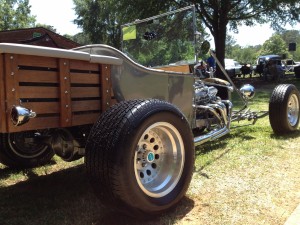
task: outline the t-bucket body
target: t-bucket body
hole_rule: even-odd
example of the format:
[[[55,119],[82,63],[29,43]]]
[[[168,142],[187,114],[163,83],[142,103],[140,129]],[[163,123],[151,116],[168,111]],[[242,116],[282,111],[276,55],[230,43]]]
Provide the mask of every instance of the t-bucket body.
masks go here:
[[[111,68],[111,74],[112,88],[116,102],[133,99],[144,99],[153,98],[167,101],[177,106],[184,113],[192,127],[194,123],[193,106],[194,89],[193,87],[195,80],[193,74],[188,74],[180,72],[167,71],[163,70],[148,68],[136,63],[126,55],[124,53],[106,45],[91,45],[78,48],[77,50],[87,52],[96,55],[104,55],[118,58],[122,60],[122,65],[118,66],[113,65]]]

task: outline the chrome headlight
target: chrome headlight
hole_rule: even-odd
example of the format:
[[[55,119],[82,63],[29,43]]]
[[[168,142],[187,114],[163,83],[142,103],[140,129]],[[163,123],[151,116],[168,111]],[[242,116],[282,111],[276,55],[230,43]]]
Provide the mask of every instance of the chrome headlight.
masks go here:
[[[255,95],[255,89],[252,85],[248,84],[243,85],[240,89],[240,91],[245,99],[252,99]]]

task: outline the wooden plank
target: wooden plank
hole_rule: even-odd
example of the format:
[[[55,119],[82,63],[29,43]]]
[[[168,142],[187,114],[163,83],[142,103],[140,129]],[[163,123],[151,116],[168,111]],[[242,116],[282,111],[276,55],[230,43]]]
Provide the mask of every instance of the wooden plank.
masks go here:
[[[0,54],[0,119],[0,131],[2,132],[6,132],[7,128],[6,127],[6,116],[5,99],[5,87],[4,70],[4,54]]]
[[[18,65],[23,66],[41,67],[50,68],[57,68],[57,60],[56,58],[48,57],[37,56],[21,55],[17,55],[19,56],[18,60]]]
[[[61,111],[60,112],[60,116],[61,120],[60,121],[61,127],[67,127],[72,125],[72,108],[71,101],[70,74],[69,69],[70,63],[69,65],[69,60],[65,59],[59,59],[59,70],[60,90],[60,107]]]
[[[5,57],[5,71],[4,78],[6,86],[6,98],[8,106],[19,104],[18,99],[19,101],[19,95],[18,68],[17,62],[18,60],[18,55],[10,54],[6,54]]]
[[[71,83],[74,84],[99,84],[100,82],[100,78],[99,74],[95,74],[79,73],[71,73]]]
[[[98,64],[86,62],[87,61],[75,60],[70,60],[70,70],[77,70],[94,71],[99,71],[99,69]]]
[[[31,82],[50,83],[58,83],[59,81],[58,76],[58,72],[54,71],[47,71],[29,70],[19,70],[19,81],[22,82]]]
[[[58,102],[25,102],[21,105],[25,107],[29,109],[30,109],[38,114],[43,114],[60,113],[60,103]]]
[[[100,100],[89,100],[85,101],[73,101],[72,104],[72,110],[73,112],[88,111],[97,110],[101,110],[101,107]]]
[[[58,98],[60,97],[59,92],[59,87],[51,87],[33,86],[20,86],[19,88],[20,94],[20,98]]]
[[[169,66],[155,67],[155,69],[157,69],[167,71],[179,72],[186,73],[190,73],[190,70],[189,65],[175,65],[173,66]]]
[[[33,130],[39,129],[56,128],[60,126],[60,119],[57,115],[56,117],[41,117],[33,118],[27,123],[21,126],[19,126],[17,127],[12,124],[12,122],[9,123],[9,127],[8,132],[15,132]]]
[[[20,105],[19,98],[20,89],[19,91],[18,72],[18,55],[14,54],[5,54],[5,63],[4,68],[5,66],[4,80],[6,88],[5,94],[6,108],[6,117],[5,115],[6,120],[6,124],[9,125],[11,122],[10,114],[11,108],[15,105]]]
[[[100,97],[100,87],[71,87],[71,97],[74,98],[83,98],[96,97]]]
[[[111,76],[110,78],[111,69],[110,65],[101,65],[101,82],[102,90],[101,88],[102,104],[102,110],[104,111],[110,107],[111,105],[111,94],[112,96],[111,89]]]
[[[94,124],[98,119],[100,115],[100,113],[93,113],[91,114],[74,115],[73,116],[73,120],[72,118],[73,124],[71,125],[76,126],[88,124]]]

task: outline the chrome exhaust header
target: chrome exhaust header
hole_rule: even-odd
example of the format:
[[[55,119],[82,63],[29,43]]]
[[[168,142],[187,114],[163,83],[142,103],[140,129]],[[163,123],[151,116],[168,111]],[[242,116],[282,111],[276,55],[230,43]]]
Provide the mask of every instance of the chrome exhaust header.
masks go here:
[[[229,128],[225,126],[225,127],[211,131],[208,133],[194,138],[194,145],[197,146],[209,141],[211,141],[219,138],[229,133],[230,131],[230,129]]]
[[[13,106],[11,110],[11,115],[10,113],[12,123],[16,126],[20,126],[26,123],[32,118],[36,117],[36,113],[29,109],[19,106]]]
[[[219,128],[214,129],[207,133],[194,138],[194,142],[195,146],[197,146],[209,141],[211,141],[219,138],[229,133],[230,131],[231,120],[232,108],[232,103],[226,100],[224,101],[213,104],[209,104],[208,106],[204,106],[202,105],[196,106],[196,108],[201,109],[207,110],[211,112],[219,122]]]

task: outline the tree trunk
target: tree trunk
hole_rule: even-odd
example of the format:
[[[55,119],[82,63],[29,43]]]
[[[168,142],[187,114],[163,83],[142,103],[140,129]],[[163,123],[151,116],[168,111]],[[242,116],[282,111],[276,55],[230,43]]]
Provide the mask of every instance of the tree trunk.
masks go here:
[[[215,32],[214,33],[214,39],[216,52],[216,56],[222,65],[223,66],[224,66],[225,52],[226,34],[226,25],[222,24],[218,24],[218,27],[214,27]],[[217,64],[216,71],[216,77],[227,80],[225,76]],[[222,23],[221,21],[220,23]]]

